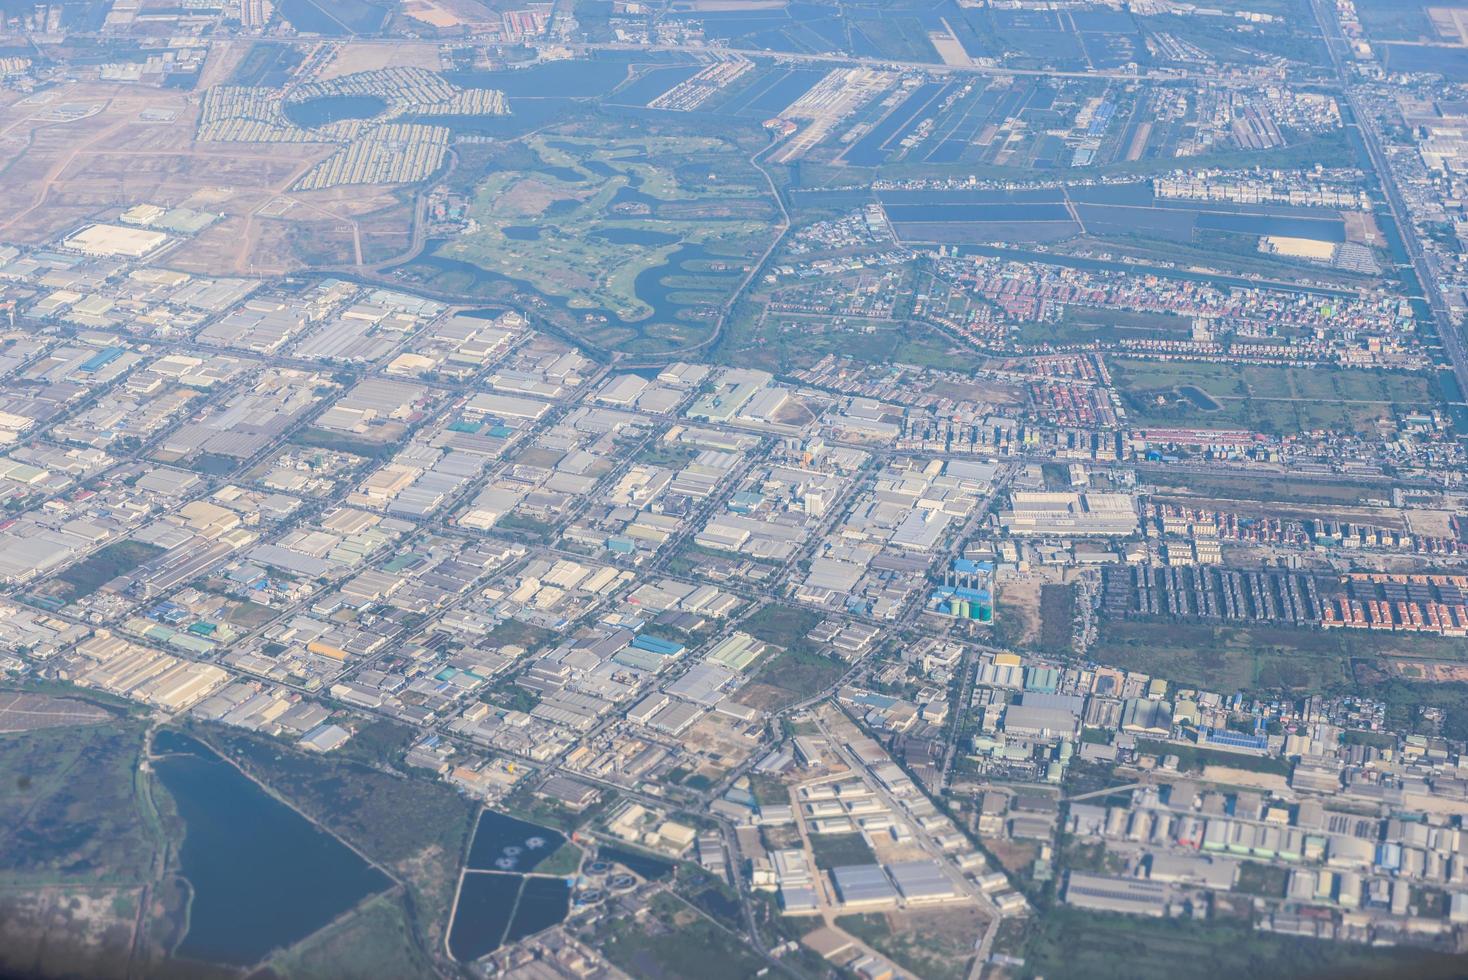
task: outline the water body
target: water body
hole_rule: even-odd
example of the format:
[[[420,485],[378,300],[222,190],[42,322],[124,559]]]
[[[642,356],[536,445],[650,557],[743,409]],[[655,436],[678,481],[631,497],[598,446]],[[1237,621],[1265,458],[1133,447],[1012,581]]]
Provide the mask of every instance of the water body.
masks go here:
[[[702,70],[703,65],[686,65],[674,67],[659,68],[649,71],[614,95],[610,97],[612,102],[632,106],[645,106],[650,102]]]
[[[519,97],[512,102],[510,115],[410,115],[402,117],[401,121],[448,127],[454,135],[466,135],[514,138],[552,122],[566,122],[585,112],[585,104],[570,98],[560,97],[549,98]]]
[[[432,253],[443,243],[433,240],[423,254],[408,267],[443,278],[430,286],[469,295],[493,296],[491,282],[508,283],[520,289],[536,293],[558,310],[584,323],[596,317],[608,325],[632,330],[642,337],[655,324],[694,324],[706,319],[703,313],[724,299],[743,274],[741,266],[745,260],[715,255],[700,245],[691,244],[674,249],[664,263],[644,270],[633,281],[635,295],[653,309],[648,317],[628,321],[606,308],[571,308],[563,298],[540,293],[527,281],[490,272],[470,263]]]
[[[164,731],[155,736],[154,749],[165,756],[154,763],[154,771],[174,800],[187,829],[179,855],[182,873],[194,889],[187,933],[175,951],[179,957],[242,966],[258,963],[275,949],[286,947],[315,932],[371,894],[389,887],[392,881],[349,848],[276,799],[201,742],[181,733]]]
[[[489,954],[503,945],[513,943],[564,921],[570,909],[571,882],[566,878],[499,873],[470,872],[464,876],[449,938],[449,950],[455,959],[467,963]]]
[[[380,97],[369,95],[333,95],[313,98],[283,105],[283,114],[293,123],[304,128],[314,128],[338,121],[353,119],[371,119],[387,109],[387,102]]]
[[[980,204],[944,203],[940,204],[886,204],[887,217],[895,224],[913,222],[1036,222],[1071,221],[1071,215],[1062,203],[990,203]]]
[[[823,77],[824,72],[818,69],[793,69],[785,72],[772,72],[769,79],[762,78],[722,107],[724,111],[754,117],[767,118],[782,112],[812,88]]]
[[[519,901],[512,921],[504,937],[505,943],[512,943],[557,924],[565,919],[570,907],[571,882],[566,879],[553,877],[530,877],[525,880],[520,892]]]
[[[882,191],[877,194],[883,206],[917,206],[932,209],[938,209],[966,205],[1063,205],[1065,192],[1055,187],[1017,190],[996,190],[980,189],[949,191],[903,190]],[[942,220],[940,217],[923,220]],[[955,218],[950,220],[972,220]]]
[[[501,229],[506,238],[517,241],[527,241],[538,240],[541,235],[540,229],[533,226],[508,226]]]
[[[1252,235],[1297,237],[1337,243],[1345,242],[1344,223],[1338,218],[1316,218],[1253,214],[1230,214],[1204,211],[1198,215],[1197,224],[1199,228]]]
[[[567,841],[560,832],[487,809],[480,814],[471,846],[449,936],[449,950],[460,962],[471,962],[508,943],[513,942],[563,921],[570,909],[571,881],[561,877],[533,876],[529,874]]]
[[[523,873],[531,871],[566,842],[565,836],[557,831],[490,810],[485,810],[479,818],[466,865],[468,869]]]
[[[584,182],[585,178],[581,171],[568,167],[543,164],[535,168],[537,172],[545,174],[561,182],[572,183]]]
[[[333,37],[373,33],[380,30],[388,15],[388,9],[363,0],[282,0],[278,7],[282,15],[298,32]]]
[[[893,110],[850,150],[845,155],[846,161],[856,166],[873,167],[883,163],[889,154],[886,148],[889,141],[897,139],[920,112],[931,103],[945,86],[940,83],[926,83],[918,88]]]
[[[454,958],[462,962],[471,962],[499,948],[514,913],[515,905],[524,877],[518,874],[471,873],[464,876],[449,937],[449,949]]]
[[[647,880],[658,880],[672,872],[673,863],[628,850],[601,846],[598,850],[598,858],[603,861],[608,861],[620,864]]]
[[[1207,411],[1217,411],[1222,407],[1206,392],[1196,386],[1186,385],[1178,388],[1177,392],[1198,408]]]
[[[671,244],[679,240],[679,236],[673,234],[646,229],[618,228],[607,228],[592,232],[590,236],[614,244],[623,244],[649,246],[655,246]]]
[[[613,208],[622,205],[640,204],[652,209],[662,204],[662,200],[635,189],[635,185],[620,187],[609,203],[609,207]]]
[[[445,73],[449,81],[462,87],[500,89],[512,100],[518,97],[557,97],[586,98],[602,96],[627,78],[629,65],[624,61],[590,59],[547,62],[522,69],[509,69],[493,71],[457,71]]]

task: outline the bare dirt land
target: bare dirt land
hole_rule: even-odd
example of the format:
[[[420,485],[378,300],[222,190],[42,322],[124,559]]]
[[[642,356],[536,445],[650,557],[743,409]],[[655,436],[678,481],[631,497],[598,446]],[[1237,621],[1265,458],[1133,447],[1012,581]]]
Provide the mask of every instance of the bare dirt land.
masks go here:
[[[337,47],[319,77],[326,80],[358,72],[394,67],[416,67],[434,70],[439,68],[438,44],[404,41],[391,44],[342,44]],[[474,2],[434,2],[430,0],[414,0],[405,10],[407,14],[436,26],[451,26],[488,19],[491,15]],[[481,8],[482,17],[475,19],[474,8]]]
[[[79,700],[25,692],[0,691],[0,733],[10,734],[68,725],[85,725],[99,723],[112,717],[106,710]]]
[[[275,275],[315,266],[345,266],[388,261],[412,248],[413,205],[410,197],[386,186],[355,186],[308,192],[289,190],[299,177],[337,148],[332,144],[199,142],[194,139],[199,97],[176,91],[84,82],[22,100],[0,98],[0,109],[10,121],[0,131],[0,238],[26,244],[43,243],[86,221],[114,219],[120,211],[140,203],[190,207],[224,216],[181,248],[171,249],[162,262],[186,272],[206,274]],[[225,62],[238,52],[221,45],[220,60]]]

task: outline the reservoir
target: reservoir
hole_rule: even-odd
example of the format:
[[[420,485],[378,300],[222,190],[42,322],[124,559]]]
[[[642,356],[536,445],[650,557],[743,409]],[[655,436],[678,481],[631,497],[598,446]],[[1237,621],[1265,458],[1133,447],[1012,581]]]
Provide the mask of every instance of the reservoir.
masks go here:
[[[174,801],[187,829],[179,854],[182,873],[193,889],[187,932],[174,953],[178,956],[215,963],[250,965],[318,930],[368,896],[390,886],[392,881],[345,845],[272,796],[196,738],[166,730],[154,738],[154,771]]]

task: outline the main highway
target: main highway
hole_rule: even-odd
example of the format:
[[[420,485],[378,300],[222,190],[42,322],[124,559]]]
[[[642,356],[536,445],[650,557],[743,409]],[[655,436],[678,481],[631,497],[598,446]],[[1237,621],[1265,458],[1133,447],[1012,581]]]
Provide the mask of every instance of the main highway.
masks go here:
[[[1328,0],[1311,0],[1313,10],[1321,29],[1340,88],[1374,169],[1377,173],[1387,205],[1421,288],[1424,300],[1431,309],[1438,333],[1455,375],[1460,393],[1468,393],[1468,357],[1463,336],[1448,307],[1422,245],[1391,166],[1384,152],[1371,114],[1362,105],[1351,83],[1349,62],[1350,46],[1342,31],[1333,6]]]

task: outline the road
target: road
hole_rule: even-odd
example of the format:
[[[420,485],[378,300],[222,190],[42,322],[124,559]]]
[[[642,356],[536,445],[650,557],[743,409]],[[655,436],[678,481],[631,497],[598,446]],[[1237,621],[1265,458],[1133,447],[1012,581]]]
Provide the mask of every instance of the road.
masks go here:
[[[1437,331],[1450,362],[1461,392],[1468,392],[1468,353],[1463,336],[1444,299],[1390,164],[1386,157],[1372,116],[1362,105],[1351,83],[1350,47],[1343,33],[1333,4],[1325,0],[1311,0],[1312,9],[1322,32],[1344,98],[1351,111],[1355,125],[1378,177],[1387,204],[1435,322]]]

